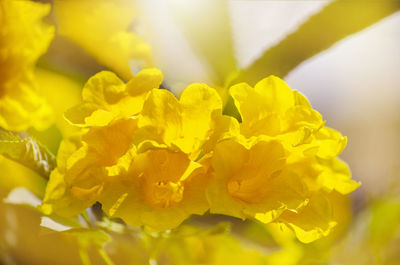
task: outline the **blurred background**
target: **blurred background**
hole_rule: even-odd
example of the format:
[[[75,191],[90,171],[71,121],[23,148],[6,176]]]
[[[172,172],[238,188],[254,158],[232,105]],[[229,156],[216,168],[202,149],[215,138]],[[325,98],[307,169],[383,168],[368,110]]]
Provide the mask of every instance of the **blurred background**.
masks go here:
[[[271,74],[280,76],[294,89],[304,94],[327,121],[327,125],[336,129],[348,137],[348,144],[341,156],[350,166],[354,179],[361,182],[362,186],[351,195],[351,222],[331,248],[329,257],[324,262],[303,260],[303,264],[400,264],[400,26],[400,1],[395,0],[279,1],[247,1],[153,0],[121,1],[113,0],[125,14],[134,14],[125,30],[134,32],[151,47],[152,59],[151,65],[161,69],[165,78],[163,86],[178,95],[188,83],[201,82],[217,88],[241,81],[255,82]],[[88,77],[101,70],[115,68],[107,64],[107,58],[99,58],[93,48],[78,41],[62,28],[61,13],[77,22],[80,15],[86,15],[88,9],[57,10],[57,1],[40,1],[50,3],[54,8],[47,20],[57,26],[57,33],[48,51],[38,62],[37,74],[41,90],[57,114],[55,125],[44,132],[30,132],[46,143],[55,154],[60,141],[71,130],[63,119],[62,112],[80,101],[80,90]],[[43,254],[50,245],[65,244],[67,250],[64,254],[57,248],[51,250],[62,255],[76,253],[65,257],[65,264],[79,264],[76,246],[66,243],[56,236],[47,237],[42,246],[35,245],[36,236],[23,241],[27,232],[10,233],[13,228],[23,226],[25,222],[38,225],[40,217],[35,213],[25,213],[26,220],[20,219],[17,214],[5,215],[6,211],[18,212],[23,211],[17,206],[4,205],[1,219],[3,239],[1,248],[10,249],[3,259],[9,264],[37,264],[46,257],[46,264],[51,264],[55,260]],[[1,174],[13,180],[3,181],[2,198],[12,187],[27,186],[39,196],[43,193],[45,183],[41,178],[16,164],[0,157]],[[128,64],[133,73],[143,67],[143,58],[131,58]],[[88,28],[94,32],[101,31],[104,23],[111,23],[106,15],[99,25],[89,23]],[[93,11],[96,7],[93,1],[83,1]],[[316,243],[308,249],[319,249]],[[40,233],[37,228],[33,234],[38,237]],[[127,247],[118,245],[115,249]]]

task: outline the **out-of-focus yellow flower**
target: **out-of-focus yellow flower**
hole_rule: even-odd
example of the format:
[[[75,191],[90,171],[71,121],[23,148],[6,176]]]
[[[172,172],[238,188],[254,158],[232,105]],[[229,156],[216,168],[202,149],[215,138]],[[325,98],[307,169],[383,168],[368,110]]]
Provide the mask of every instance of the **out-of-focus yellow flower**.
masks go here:
[[[68,120],[75,125],[82,126],[104,126],[115,120],[123,118],[128,118],[139,113],[142,109],[143,104],[147,94],[151,90],[159,87],[162,81],[162,75],[160,71],[155,69],[144,69],[135,76],[126,84],[117,77],[114,73],[106,71],[101,72],[90,78],[83,88],[82,95],[82,103],[68,110],[65,115]]]
[[[68,0],[56,0],[54,2],[59,34],[68,38],[83,48],[101,63],[116,72],[124,79],[129,80],[132,76],[132,71],[130,68],[130,60],[134,60],[136,65],[141,68],[147,67],[151,66],[151,55],[150,48],[140,37],[129,30],[133,23],[136,16],[133,1],[123,0],[99,0],[95,1],[89,0],[80,1]]]
[[[54,28],[43,22],[43,18],[50,12],[50,5],[43,4],[29,1],[23,1],[1,0],[0,3],[0,126],[8,130],[24,130],[31,126],[40,129],[46,128],[51,120],[51,110],[39,96],[36,92],[36,85],[33,72],[35,64],[39,56],[45,52],[54,34]]]
[[[67,122],[64,117],[64,112],[68,109],[81,102],[81,93],[83,82],[75,80],[74,79],[57,72],[39,67],[35,68],[35,75],[38,85],[38,89],[40,93],[47,101],[53,111],[55,119],[54,123],[61,132],[63,137],[66,137],[79,129]],[[55,136],[49,135],[50,138]],[[57,87],[57,89],[53,88]]]

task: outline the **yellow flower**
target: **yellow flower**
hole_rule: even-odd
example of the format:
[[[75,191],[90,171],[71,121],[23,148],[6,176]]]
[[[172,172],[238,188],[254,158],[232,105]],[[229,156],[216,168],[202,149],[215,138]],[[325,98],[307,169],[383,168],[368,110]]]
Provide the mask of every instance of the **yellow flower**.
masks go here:
[[[337,174],[328,181],[328,172],[321,178],[321,183],[325,183],[328,189],[333,189],[332,184],[340,182],[348,187],[341,187],[338,191],[344,194],[351,192],[360,185],[350,179],[350,172],[345,164],[334,158],[341,153],[345,147],[347,142],[347,138],[342,136],[339,132],[325,126],[321,116],[317,111],[313,110],[307,99],[298,92],[290,89],[284,81],[274,76],[270,76],[257,83],[254,88],[242,83],[231,87],[230,92],[238,109],[242,119],[240,126],[240,133],[248,138],[263,135],[274,137],[279,140],[289,151],[288,162],[291,164],[312,158],[312,163],[323,164],[318,168],[327,170],[342,171],[340,175]]]
[[[205,189],[208,177],[205,166],[201,165],[202,161],[196,162],[190,160],[187,155],[182,152],[176,152],[165,149],[152,149],[135,156],[128,173],[119,176],[119,180],[112,183],[100,201],[108,214],[113,217],[120,217],[130,225],[135,227],[144,225],[157,231],[175,228],[192,214],[202,214],[208,209],[208,205],[205,195]]]
[[[308,202],[307,195],[307,191],[305,185],[299,177],[288,169],[286,164],[287,152],[279,141],[263,137],[251,142],[246,142],[233,139],[223,141],[217,144],[215,148],[212,160],[212,165],[215,172],[215,176],[207,191],[207,195],[210,203],[210,212],[234,216],[244,219],[251,218],[267,223],[276,219],[281,213],[287,209],[295,211],[304,206]]]
[[[83,91],[83,103],[66,112],[66,117],[78,126],[86,126],[86,132],[73,148],[60,148],[58,167],[52,174],[46,193],[43,209],[49,213],[53,210],[62,215],[74,215],[98,201],[102,204],[106,213],[112,217],[119,217],[132,226],[145,226],[158,231],[175,228],[192,214],[202,214],[210,208],[210,212],[238,217],[243,219],[250,218],[266,223],[276,222],[292,230],[301,241],[310,242],[327,235],[336,224],[330,194],[335,191],[340,197],[351,192],[360,185],[351,179],[348,167],[336,157],[343,150],[346,140],[341,134],[325,126],[321,116],[314,110],[303,96],[287,87],[280,79],[273,77],[265,79],[252,88],[244,84],[235,85],[230,91],[243,121],[239,124],[234,118],[222,115],[222,101],[215,90],[203,84],[193,84],[187,87],[178,99],[167,90],[157,89],[161,82],[161,73],[154,69],[145,69],[126,84],[110,72],[101,72],[89,80]]]
[[[54,2],[59,34],[68,38],[80,46],[97,59],[102,64],[108,67],[119,74],[123,78],[127,80],[132,77],[132,71],[130,68],[130,60],[134,60],[137,65],[142,68],[151,66],[151,53],[150,48],[140,37],[129,30],[136,16],[134,6],[132,5],[133,1],[127,0],[99,0],[95,1],[89,0],[78,1],[72,0],[59,0]]]
[[[98,73],[89,79],[85,85],[82,92],[82,103],[68,110],[65,114],[66,117],[72,124],[80,126],[104,126],[115,120],[123,118],[128,118],[137,114],[141,111],[143,104],[148,92],[155,88],[159,87],[162,81],[162,75],[160,71],[156,69],[144,69],[135,76],[126,84],[117,77],[114,73],[106,71]]]
[[[218,94],[214,89],[202,84],[192,84],[185,89],[178,100],[173,94],[166,90],[153,90],[149,95],[138,118],[138,126],[141,132],[135,141],[141,141],[143,146],[162,146],[183,151],[184,153],[189,154],[192,159],[196,159],[201,152],[203,155],[210,152],[213,146],[219,139],[229,137],[230,134],[235,135],[238,131],[238,126],[237,122],[234,118],[222,115],[222,101]]]
[[[212,213],[226,214],[244,219],[249,218],[258,220],[264,223],[276,222],[283,223],[292,230],[301,241],[308,243],[328,234],[336,223],[333,218],[331,203],[326,195],[333,191],[345,195],[355,190],[360,185],[351,179],[349,167],[336,157],[345,147],[347,139],[338,132],[325,126],[320,114],[312,109],[306,98],[299,93],[290,89],[281,79],[273,76],[260,81],[254,88],[244,83],[238,84],[230,88],[230,93],[241,116],[240,131],[236,137],[220,140],[215,147],[212,162],[214,176],[207,191],[207,195]]]
[[[257,83],[254,88],[244,83],[235,85],[230,88],[230,93],[239,112],[242,118],[241,129],[241,134],[247,137],[262,135],[273,136],[282,139],[286,147],[306,153],[314,152],[318,157],[325,158],[329,158],[337,156],[345,147],[347,139],[335,130],[325,127],[321,116],[317,111],[313,110],[306,98],[298,92],[290,89],[284,81],[274,76],[270,76]]]
[[[57,162],[57,167],[51,174],[49,182],[46,189],[46,193],[43,202],[42,209],[47,215],[53,211],[63,216],[73,216],[78,214],[96,202],[102,193],[108,180],[107,178],[115,172],[128,168],[130,161],[131,136],[136,128],[136,121],[133,119],[123,119],[104,127],[98,127],[92,128],[81,136],[79,135],[62,142],[58,153]]]
[[[109,187],[105,192],[101,202],[109,215],[119,217],[132,226],[144,225],[155,230],[173,229],[192,214],[203,214],[208,208],[205,191],[209,178],[208,168],[213,144],[222,138],[227,137],[235,128],[235,123],[233,118],[222,116],[222,101],[215,90],[203,84],[192,84],[185,89],[179,100],[167,90],[153,89],[145,100],[142,111],[137,118],[138,129],[133,135],[133,142],[136,147],[136,152],[128,172],[114,177]]]
[[[50,5],[43,4],[29,1],[23,1],[1,0],[0,3],[0,126],[8,130],[24,130],[31,126],[40,129],[46,128],[51,120],[51,112],[49,108],[36,92],[36,84],[33,73],[34,67],[37,60],[47,49],[50,42],[54,34],[54,28],[43,22],[43,18],[50,12]]]
[[[331,174],[325,178],[334,179],[343,172],[335,172],[336,168],[332,167],[329,172],[323,170],[319,172],[320,164],[312,164],[292,165],[287,163],[287,158],[290,152],[283,147],[279,140],[267,137],[259,137],[253,141],[232,139],[221,141],[215,148],[212,164],[215,174],[207,190],[207,195],[210,205],[210,212],[238,217],[244,219],[255,219],[264,223],[276,222],[285,224],[296,233],[297,237],[303,242],[308,243],[328,234],[336,224],[333,218],[333,212],[330,202],[325,194],[332,191],[325,188],[319,179],[322,175]],[[330,185],[337,190],[349,192],[340,188],[351,185],[345,182],[341,183],[339,177],[337,188],[334,184]],[[309,172],[305,173],[304,167],[310,167]]]
[[[144,225],[155,230],[171,229],[177,226],[192,214],[203,214],[208,208],[205,191],[209,178],[210,158],[213,144],[223,137],[227,137],[239,127],[232,117],[222,117],[222,101],[213,89],[201,84],[195,84],[188,87],[178,100],[167,90],[157,89],[162,77],[159,71],[154,69],[146,69],[130,80],[126,85],[110,72],[101,72],[89,80],[83,91],[84,102],[66,113],[66,117],[73,121],[79,126],[88,126],[82,137],[73,144],[65,142],[60,149],[58,156],[58,168],[52,172],[42,208],[46,213],[55,212],[66,217],[77,214],[97,201],[101,202],[108,216],[120,217],[132,226]]]

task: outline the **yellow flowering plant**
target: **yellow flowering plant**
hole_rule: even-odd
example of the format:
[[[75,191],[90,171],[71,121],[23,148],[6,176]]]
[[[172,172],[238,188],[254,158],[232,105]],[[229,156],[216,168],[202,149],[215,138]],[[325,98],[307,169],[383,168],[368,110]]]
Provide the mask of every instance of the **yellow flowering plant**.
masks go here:
[[[41,129],[46,128],[52,122],[51,110],[44,99],[37,94],[38,89],[34,73],[34,69],[36,62],[41,55],[46,52],[48,46],[54,35],[54,26],[44,22],[44,18],[50,11],[50,6],[44,4],[27,1],[0,0],[0,127],[9,130],[19,131],[24,130],[31,126]]]
[[[335,224],[330,203],[326,195],[334,190],[344,195],[356,189],[359,184],[350,179],[350,172],[345,164],[336,158],[346,143],[346,139],[332,129],[325,127],[321,117],[301,94],[290,89],[283,81],[276,77],[270,77],[261,81],[253,88],[245,84],[238,84],[229,89],[241,116],[241,122],[222,114],[222,101],[213,88],[200,84],[192,84],[185,89],[178,100],[170,91],[157,88],[161,82],[161,74],[155,69],[147,69],[140,72],[126,84],[109,72],[102,72],[89,80],[82,93],[84,102],[66,112],[66,116],[73,124],[86,127],[75,148],[62,148],[58,156],[65,159],[51,175],[44,202],[43,209],[50,213],[53,208],[58,214],[69,216],[76,215],[97,201],[101,203],[109,217],[120,217],[132,226],[146,226],[157,231],[175,228],[192,214],[203,214],[209,209],[211,213],[223,214],[246,219],[255,219],[264,223],[276,222],[284,224],[293,229],[299,239],[306,243],[327,235]],[[120,139],[114,144],[113,139]]]
[[[37,200],[23,214],[33,214],[46,232],[55,233],[58,241],[64,240],[74,247],[71,260],[80,259],[84,265],[100,260],[107,264],[167,264],[305,264],[309,260],[326,262],[329,247],[345,230],[350,221],[350,194],[361,185],[352,179],[350,168],[339,156],[347,145],[347,138],[338,131],[327,126],[322,116],[299,91],[293,89],[274,73],[283,77],[300,62],[325,47],[317,43],[306,52],[285,62],[276,59],[290,47],[298,46],[297,39],[314,33],[315,21],[311,19],[295,33],[274,48],[269,49],[249,66],[239,69],[230,35],[228,1],[208,2],[195,1],[200,12],[179,14],[176,1],[171,1],[170,6],[175,22],[181,22],[188,41],[198,52],[202,67],[186,66],[194,71],[202,68],[210,77],[193,81],[193,76],[172,75],[173,71],[163,63],[163,57],[148,36],[157,37],[159,32],[150,30],[154,24],[154,16],[160,15],[156,6],[149,16],[149,4],[140,1],[110,0],[91,1],[55,0],[47,4],[26,0],[0,0],[0,155],[0,168],[10,177],[13,166],[1,164],[11,159],[43,177],[39,188],[27,180],[32,175],[15,172],[21,178],[15,181],[34,193],[29,195]],[[15,185],[5,178],[0,183],[1,199],[9,193],[0,206],[7,210],[9,204],[26,204],[18,190],[9,192]],[[73,52],[92,68],[76,75],[73,58],[60,67]],[[392,12],[396,7],[361,21],[362,28]],[[329,17],[341,0],[337,0],[316,16]],[[333,42],[360,29],[345,30],[336,25],[333,30],[344,31],[329,42]],[[3,259],[3,247],[11,243],[8,237],[0,240],[0,263]],[[48,150],[50,141],[56,141],[57,155]],[[77,102],[76,89],[82,82],[81,99]],[[315,249],[320,253],[313,259],[309,259]],[[202,24],[195,20],[205,20],[209,16],[209,22]],[[53,46],[46,52],[55,35]],[[42,144],[32,134],[44,140]],[[156,41],[163,44],[164,38]]]

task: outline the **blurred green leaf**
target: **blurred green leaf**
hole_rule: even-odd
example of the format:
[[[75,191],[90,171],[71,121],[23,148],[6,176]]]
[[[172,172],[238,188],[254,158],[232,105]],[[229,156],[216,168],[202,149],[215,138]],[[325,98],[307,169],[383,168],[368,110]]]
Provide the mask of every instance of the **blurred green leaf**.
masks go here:
[[[81,245],[81,246],[86,248],[91,246],[92,245],[99,247],[103,247],[105,243],[106,243],[111,240],[111,238],[105,231],[98,229],[97,229],[75,228],[77,229],[71,229],[64,232],[63,233],[71,236],[77,239]]]
[[[90,247],[94,246],[103,260],[107,265],[112,265],[114,264],[108,255],[104,250],[104,245],[112,239],[110,235],[104,231],[99,229],[87,229],[81,228],[83,229],[77,228],[79,229],[72,229],[62,232],[63,233],[70,236],[75,239],[78,243],[79,247],[79,252],[81,260],[84,265],[88,265],[92,264],[89,256],[88,251]]]
[[[55,168],[56,164],[55,158],[53,154],[49,152],[47,148],[43,146],[34,139],[26,132],[13,132],[5,130],[0,127],[0,154],[25,166],[31,169],[36,172],[40,175],[47,179],[48,179],[51,171]]]
[[[54,124],[45,130],[39,131],[33,128],[27,129],[27,133],[33,137],[42,144],[46,146],[52,154],[56,154],[58,150],[60,144],[62,140],[62,133],[58,127],[56,127],[58,126]]]
[[[400,198],[387,198],[379,202],[374,203],[371,207],[372,217],[370,224],[370,240],[375,249],[378,250],[383,247],[396,236],[397,231],[399,231],[400,227]]]
[[[327,49],[340,40],[350,35],[360,31],[369,26],[394,13],[400,9],[400,1],[394,0],[369,1],[353,0],[336,0],[327,6],[319,13],[309,18],[309,20],[299,27],[297,31],[289,35],[277,45],[269,49],[249,67],[240,71],[234,81],[236,83],[244,81],[252,85],[268,75],[274,75],[283,77],[301,63],[311,57]]]

